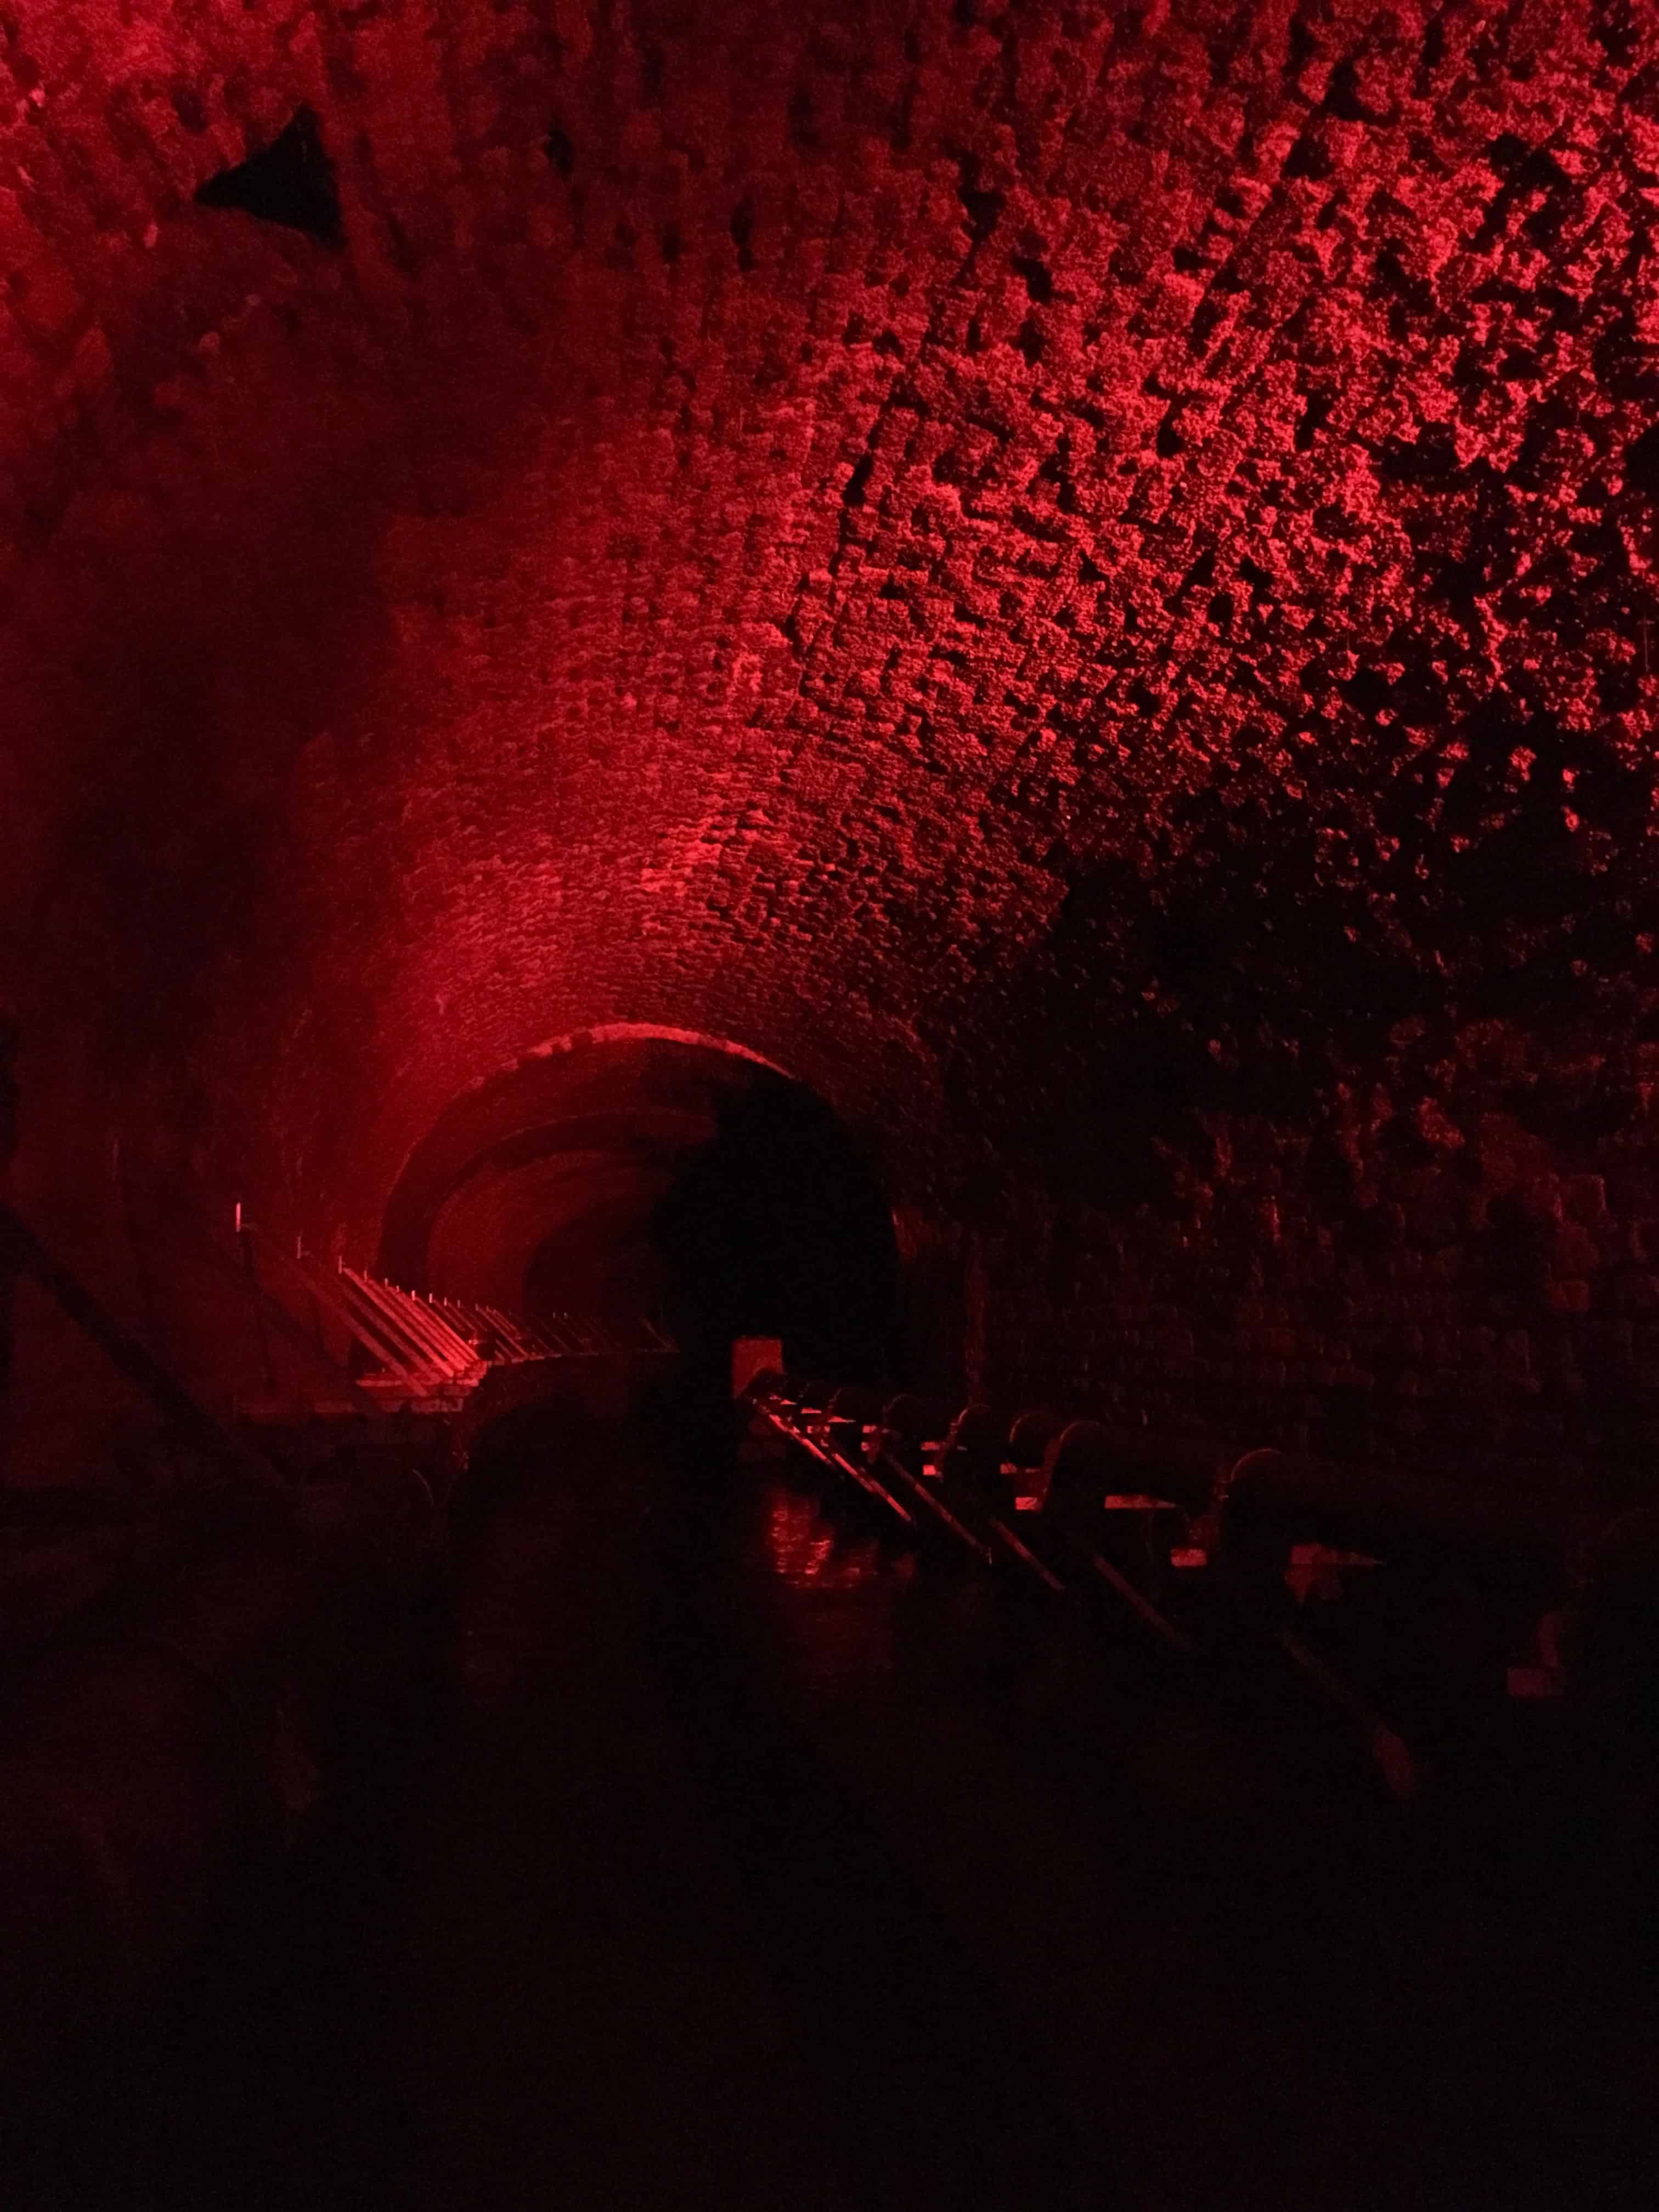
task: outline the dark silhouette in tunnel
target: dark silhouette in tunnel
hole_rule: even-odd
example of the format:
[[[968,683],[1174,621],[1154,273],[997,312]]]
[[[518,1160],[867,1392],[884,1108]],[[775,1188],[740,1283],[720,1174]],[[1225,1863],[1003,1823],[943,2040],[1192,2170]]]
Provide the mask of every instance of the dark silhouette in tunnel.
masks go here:
[[[572,1312],[625,1329],[642,1315],[654,1315],[662,1302],[662,1267],[650,1235],[648,1200],[642,1206],[637,1173],[624,1188],[601,1198],[542,1242],[526,1271],[522,1304],[531,1316]]]
[[[898,1260],[891,1218],[872,1161],[855,1134],[811,1091],[766,1073],[719,1104],[714,1138],[688,1156],[653,1217],[653,1235],[668,1279],[667,1316],[693,1370],[724,1373],[732,1339],[744,1335],[778,1337],[793,1369],[821,1369],[842,1380],[887,1382],[899,1367]]]

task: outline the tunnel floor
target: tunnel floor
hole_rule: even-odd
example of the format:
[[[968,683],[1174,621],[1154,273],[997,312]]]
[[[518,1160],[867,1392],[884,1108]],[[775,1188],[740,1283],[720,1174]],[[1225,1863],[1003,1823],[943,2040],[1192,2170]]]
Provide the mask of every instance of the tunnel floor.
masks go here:
[[[1650,2203],[1656,2106],[1650,1924],[1610,1901],[1592,1859],[1508,1847],[1501,1788],[1462,1826],[1389,1804],[1337,1727],[1274,1696],[1219,1698],[966,1568],[911,1553],[780,1465],[690,1469],[636,1434],[576,1468],[548,1458],[485,1519],[418,1675],[386,1702],[301,1848],[244,1883],[207,1948],[121,2029],[78,2057],[17,2128],[8,2202],[46,2205],[678,2208],[1097,2207],[1632,2206]]]

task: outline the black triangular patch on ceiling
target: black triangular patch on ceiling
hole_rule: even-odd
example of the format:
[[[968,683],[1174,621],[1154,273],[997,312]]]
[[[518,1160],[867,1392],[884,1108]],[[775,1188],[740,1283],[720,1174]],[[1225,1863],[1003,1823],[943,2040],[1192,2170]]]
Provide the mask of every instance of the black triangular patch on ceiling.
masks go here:
[[[337,250],[343,245],[342,211],[334,168],[324,145],[318,118],[309,106],[302,106],[275,142],[240,164],[220,173],[201,185],[194,197],[198,205],[244,211],[261,220],[297,229]]]

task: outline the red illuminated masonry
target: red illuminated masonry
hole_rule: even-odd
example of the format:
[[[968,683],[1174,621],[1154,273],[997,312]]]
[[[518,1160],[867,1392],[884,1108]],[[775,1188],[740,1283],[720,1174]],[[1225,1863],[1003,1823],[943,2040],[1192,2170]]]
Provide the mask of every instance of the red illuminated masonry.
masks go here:
[[[1002,8],[455,0],[438,9],[52,0],[0,21],[0,1006],[19,1023],[17,1200],[114,1308],[198,1347],[212,1337],[167,1238],[243,1198],[273,1238],[397,1280],[509,1305],[550,1237],[583,1222],[588,1287],[627,1281],[669,1157],[744,1069],[781,1068],[863,1134],[896,1222],[916,1370],[1024,1393],[1066,1385],[1116,1418],[1232,1400],[1288,1444],[1412,1456],[1436,1443],[1552,1464],[1641,1449],[1659,1411],[1659,1030],[1651,816],[1659,440],[1659,28],[1640,6]],[[14,1419],[52,1441],[76,1357],[23,1299]]]

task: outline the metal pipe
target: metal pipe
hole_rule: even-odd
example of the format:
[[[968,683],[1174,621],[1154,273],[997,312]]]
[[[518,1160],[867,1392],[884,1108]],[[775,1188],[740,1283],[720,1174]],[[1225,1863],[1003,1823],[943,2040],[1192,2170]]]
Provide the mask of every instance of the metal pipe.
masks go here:
[[[47,1249],[14,1208],[0,1204],[0,1261],[28,1274],[52,1297],[70,1320],[99,1346],[111,1361],[159,1409],[176,1430],[241,1474],[253,1486],[269,1492],[284,1492],[286,1487],[275,1468],[216,1419]]]

